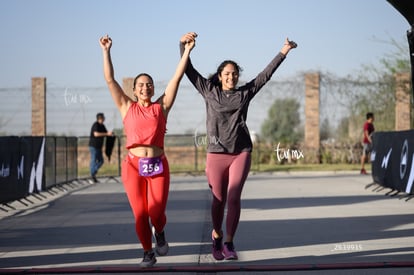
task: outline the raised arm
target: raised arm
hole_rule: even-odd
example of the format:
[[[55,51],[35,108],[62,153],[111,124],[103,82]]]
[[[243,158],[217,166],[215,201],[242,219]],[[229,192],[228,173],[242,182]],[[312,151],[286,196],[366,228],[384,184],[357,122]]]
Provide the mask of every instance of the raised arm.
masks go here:
[[[203,96],[205,96],[206,92],[210,91],[209,83],[210,81],[202,76],[194,67],[191,62],[191,58],[188,58],[188,60],[186,68],[185,73],[190,81],[194,86],[199,93]],[[182,55],[184,54],[186,41],[191,40],[191,39],[196,37],[198,35],[192,32],[191,32],[182,36],[180,40],[180,54]]]
[[[263,71],[258,74],[255,78],[244,85],[243,88],[247,88],[250,92],[252,98],[269,80],[270,80],[272,76],[284,60],[291,49],[296,48],[297,46],[296,42],[290,41],[287,37],[281,49],[278,53],[272,60],[264,69]]]
[[[180,82],[185,72],[187,64],[190,54],[191,50],[195,47],[195,35],[194,38],[189,40],[185,43],[185,47],[184,52],[178,64],[175,72],[168,84],[163,95],[157,101],[162,105],[165,115],[167,116],[169,111],[173,105],[175,100]]]
[[[121,114],[122,118],[124,118],[128,109],[130,102],[131,104],[131,99],[126,95],[119,84],[115,79],[113,66],[111,58],[110,50],[112,45],[112,39],[107,35],[100,38],[100,45],[102,49],[103,55],[103,61],[104,77],[112,97],[117,107]]]

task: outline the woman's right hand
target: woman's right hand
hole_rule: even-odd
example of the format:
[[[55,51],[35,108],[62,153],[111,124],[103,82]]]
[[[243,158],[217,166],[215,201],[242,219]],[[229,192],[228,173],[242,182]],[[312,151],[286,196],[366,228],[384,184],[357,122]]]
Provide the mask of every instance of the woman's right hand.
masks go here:
[[[100,45],[103,50],[109,50],[111,48],[112,44],[112,39],[107,35],[104,36],[99,39]]]

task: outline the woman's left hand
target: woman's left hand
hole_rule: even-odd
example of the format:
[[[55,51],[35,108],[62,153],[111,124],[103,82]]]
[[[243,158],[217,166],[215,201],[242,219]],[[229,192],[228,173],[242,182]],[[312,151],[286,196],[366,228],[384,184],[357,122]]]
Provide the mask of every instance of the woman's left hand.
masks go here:
[[[297,47],[297,43],[293,42],[295,41],[290,41],[287,37],[285,41],[285,42],[280,52],[285,55],[287,55],[290,50]]]
[[[187,33],[181,37],[180,42],[183,44],[185,44],[191,41],[195,41],[196,37],[198,36],[197,33],[193,32],[189,32]]]

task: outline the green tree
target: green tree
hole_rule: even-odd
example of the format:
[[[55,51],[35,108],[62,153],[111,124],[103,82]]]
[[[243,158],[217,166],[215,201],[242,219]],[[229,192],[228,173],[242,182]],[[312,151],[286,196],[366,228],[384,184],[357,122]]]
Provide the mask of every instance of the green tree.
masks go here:
[[[279,142],[283,144],[294,144],[298,142],[300,138],[300,134],[299,130],[300,120],[299,108],[300,106],[299,102],[295,99],[289,98],[284,99],[276,99],[269,109],[268,113],[268,117],[263,123],[261,131],[263,137],[266,141],[271,142]]]
[[[349,123],[350,118],[349,117],[345,117],[341,119],[335,132],[335,138],[341,141],[346,140],[349,136]]]
[[[410,73],[410,59],[408,45],[406,41],[399,42],[392,40],[389,42],[379,41],[382,43],[386,43],[393,46],[394,50],[380,58],[378,64],[363,65],[360,71],[353,77],[348,76],[342,79],[338,78],[333,81],[339,86],[339,90],[346,99],[349,115],[340,122],[335,134],[345,137],[344,135],[354,140],[360,140],[362,133],[362,126],[366,118],[366,112],[373,112],[375,115],[375,127],[377,131],[390,131],[395,129],[395,84],[394,73]]]
[[[390,131],[395,129],[395,84],[394,73],[410,73],[410,67],[409,51],[407,42],[399,42],[392,40],[389,42],[382,42],[389,44],[394,47],[394,51],[387,54],[379,60],[379,65],[364,65],[356,80],[365,85],[364,92],[356,95],[351,102],[351,114],[350,119],[359,121],[361,125],[365,120],[366,112],[373,112],[375,115],[375,124],[376,130]]]
[[[325,118],[322,122],[320,126],[320,139],[322,140],[326,140],[332,137],[331,128],[331,126],[328,118]]]

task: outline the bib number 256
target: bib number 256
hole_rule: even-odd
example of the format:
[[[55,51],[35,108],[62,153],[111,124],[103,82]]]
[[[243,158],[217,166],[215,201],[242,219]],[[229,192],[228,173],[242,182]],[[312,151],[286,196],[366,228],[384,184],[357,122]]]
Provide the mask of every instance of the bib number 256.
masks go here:
[[[157,158],[141,158],[139,161],[139,171],[141,176],[152,176],[160,174],[163,172],[163,168],[162,161],[160,157],[155,157]]]

